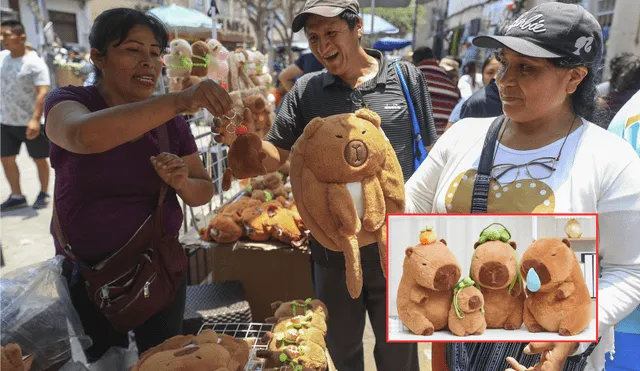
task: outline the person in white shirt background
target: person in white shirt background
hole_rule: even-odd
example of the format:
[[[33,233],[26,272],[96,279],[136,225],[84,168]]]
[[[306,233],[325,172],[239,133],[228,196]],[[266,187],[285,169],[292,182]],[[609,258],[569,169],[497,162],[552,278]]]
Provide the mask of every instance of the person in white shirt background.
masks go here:
[[[0,155],[5,174],[11,189],[11,196],[0,205],[1,212],[28,206],[20,185],[20,174],[16,159],[24,142],[36,165],[41,185],[41,189],[33,205],[35,209],[47,208],[50,198],[48,193],[49,173],[49,142],[44,134],[42,117],[45,99],[50,87],[50,78],[48,66],[35,52],[27,49],[24,27],[21,23],[13,20],[8,20],[1,23],[1,42],[6,51],[0,52],[0,84],[2,91],[0,95]]]
[[[476,72],[477,68],[477,61],[469,61],[464,65],[463,70],[463,74],[460,78],[458,82],[458,89],[460,90],[461,98],[466,99],[474,93],[484,87],[482,73]]]
[[[487,206],[487,213],[599,213],[599,250],[601,261],[598,297],[599,343],[595,348],[587,343],[548,343],[529,346],[519,343],[447,343],[447,362],[450,369],[494,371],[506,369],[524,371],[538,363],[544,363],[545,370],[603,370],[605,353],[613,349],[613,326],[632,312],[640,303],[640,229],[640,160],[628,143],[594,124],[598,117],[595,102],[597,71],[601,67],[602,33],[598,22],[580,6],[552,2],[540,5],[523,14],[508,27],[505,36],[479,36],[472,41],[479,47],[497,49],[501,66],[496,79],[505,114],[495,147]],[[458,122],[439,139],[424,162],[406,183],[406,213],[469,213],[479,160],[488,130],[495,118],[468,118]],[[509,361],[489,367],[489,359],[501,358]],[[543,359],[527,357],[531,353],[542,353]]]

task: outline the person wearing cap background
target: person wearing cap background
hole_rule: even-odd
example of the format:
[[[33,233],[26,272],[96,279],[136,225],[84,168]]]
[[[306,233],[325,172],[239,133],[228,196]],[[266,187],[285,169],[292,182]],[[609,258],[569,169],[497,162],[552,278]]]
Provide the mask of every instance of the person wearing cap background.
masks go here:
[[[445,57],[440,60],[439,66],[445,70],[451,78],[454,83],[457,86],[459,79],[459,63],[453,59],[449,57]]]
[[[612,326],[633,311],[640,303],[640,231],[637,227],[640,223],[640,160],[628,143],[594,124],[602,117],[595,103],[597,72],[602,65],[602,32],[595,18],[578,5],[550,2],[534,7],[511,23],[503,36],[479,36],[472,41],[480,48],[498,49],[497,57],[501,64],[496,80],[505,115],[497,118],[469,118],[459,121],[442,135],[427,158],[406,184],[407,213],[470,213],[478,166],[489,131],[497,133],[496,140],[487,142],[487,148],[496,149],[487,157],[491,172],[486,213],[599,213],[599,233],[600,275],[598,293],[598,343],[559,342],[555,343],[446,343],[446,360],[450,370],[480,371],[533,370],[565,370],[603,370],[605,355],[613,346]],[[443,357],[434,343],[433,357]]]
[[[289,157],[290,150],[309,122],[314,118],[347,113],[366,107],[378,113],[382,120],[381,127],[395,150],[406,181],[414,171],[413,126],[404,94],[393,65],[378,51],[361,48],[360,41],[363,31],[358,2],[354,0],[307,0],[301,13],[294,18],[292,28],[295,33],[304,29],[311,51],[327,69],[302,76],[283,100],[274,125],[266,137],[262,148],[268,155],[263,162],[267,171],[276,171]],[[417,344],[392,344],[386,342],[386,280],[381,269],[377,244],[362,247],[360,251],[363,271],[363,287],[361,295],[356,299],[350,298],[344,278],[344,254],[330,251],[311,240],[312,273],[315,295],[327,305],[331,318],[328,322],[327,346],[337,369],[347,371],[364,371],[363,337],[367,312],[376,338],[374,353],[377,371],[418,371]],[[423,75],[416,67],[405,62],[400,62],[421,131],[422,143],[425,147],[432,145],[437,139],[427,85]],[[213,131],[224,136],[225,129],[217,126]],[[317,161],[323,161],[323,154],[318,152]],[[247,157],[244,162],[258,161]]]

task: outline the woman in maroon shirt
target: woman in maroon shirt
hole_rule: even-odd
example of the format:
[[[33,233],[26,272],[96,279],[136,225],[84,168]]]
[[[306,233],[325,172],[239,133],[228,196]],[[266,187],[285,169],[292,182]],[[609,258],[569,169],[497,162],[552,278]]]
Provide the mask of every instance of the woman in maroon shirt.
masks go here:
[[[95,86],[59,88],[50,94],[45,105],[46,133],[51,141],[51,162],[56,174],[54,200],[60,226],[76,256],[89,266],[100,262],[126,244],[156,207],[162,182],[170,186],[162,206],[164,235],[177,236],[183,219],[176,195],[190,206],[203,205],[211,199],[214,191],[213,184],[198,155],[197,148],[189,126],[179,114],[203,107],[218,117],[231,110],[231,99],[224,89],[211,80],[204,81],[184,91],[151,98],[162,68],[161,54],[168,44],[168,32],[159,20],[133,9],[118,8],[106,11],[96,19],[90,34],[91,58],[96,68]],[[72,301],[79,314],[86,333],[93,338],[93,346],[86,351],[89,361],[98,360],[110,346],[128,346],[128,335],[116,332],[105,316],[95,308],[83,286],[82,277],[68,269],[65,273],[69,278]],[[171,304],[151,317],[135,330],[137,347],[140,353],[181,332],[185,297],[184,283]],[[164,125],[169,138],[169,153],[160,153],[157,128]],[[57,254],[63,254],[62,247],[55,238]]]

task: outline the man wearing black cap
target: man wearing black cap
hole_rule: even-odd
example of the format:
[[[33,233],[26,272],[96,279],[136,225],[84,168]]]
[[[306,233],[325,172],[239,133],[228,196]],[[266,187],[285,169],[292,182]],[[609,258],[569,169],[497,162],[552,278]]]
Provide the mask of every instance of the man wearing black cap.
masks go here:
[[[414,171],[414,134],[412,121],[405,96],[393,64],[378,51],[362,48],[359,41],[363,33],[362,19],[358,16],[359,6],[357,0],[308,0],[301,13],[294,18],[292,28],[295,33],[304,29],[311,51],[326,69],[302,76],[283,100],[276,121],[263,143],[263,150],[269,155],[263,162],[268,171],[275,171],[288,159],[290,150],[309,122],[314,118],[354,112],[366,106],[380,115],[384,132],[395,150],[406,181]],[[360,252],[363,272],[363,287],[361,295],[353,300],[346,289],[344,254],[327,250],[313,239],[310,246],[315,295],[326,304],[331,318],[328,322],[327,346],[337,369],[344,371],[364,371],[363,338],[367,312],[377,339],[374,352],[377,371],[419,371],[417,344],[391,344],[386,342],[386,280],[381,269],[377,244],[362,247]],[[420,70],[403,61],[400,66],[409,89],[420,131],[421,143],[424,147],[431,146],[437,139],[426,81]],[[317,161],[322,161],[323,153],[318,153]]]

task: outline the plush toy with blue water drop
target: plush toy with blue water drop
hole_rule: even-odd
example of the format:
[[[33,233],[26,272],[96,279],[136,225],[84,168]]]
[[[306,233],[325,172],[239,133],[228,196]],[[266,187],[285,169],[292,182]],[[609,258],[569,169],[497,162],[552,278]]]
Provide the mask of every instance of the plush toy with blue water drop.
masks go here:
[[[511,233],[504,225],[494,222],[481,231],[478,241],[475,243],[469,275],[483,295],[485,303],[485,317],[487,324],[487,328],[496,329],[516,330],[522,327],[523,319],[524,295],[516,251],[517,246],[514,241],[510,241]]]
[[[524,323],[529,332],[556,332],[563,336],[573,336],[582,332],[589,324],[593,317],[591,306],[592,300],[584,279],[583,274],[570,242],[566,239],[550,238],[542,238],[535,241],[523,254],[521,265],[521,273],[526,279],[527,296],[524,307]]]

